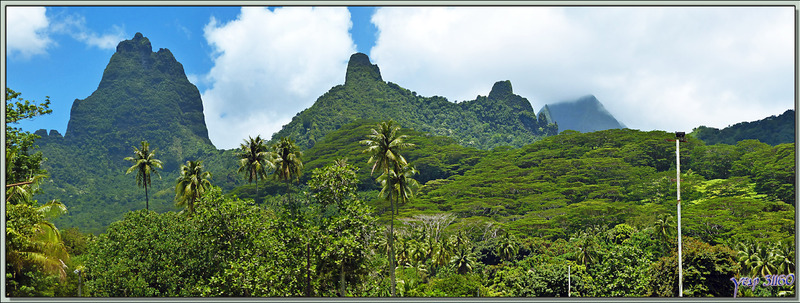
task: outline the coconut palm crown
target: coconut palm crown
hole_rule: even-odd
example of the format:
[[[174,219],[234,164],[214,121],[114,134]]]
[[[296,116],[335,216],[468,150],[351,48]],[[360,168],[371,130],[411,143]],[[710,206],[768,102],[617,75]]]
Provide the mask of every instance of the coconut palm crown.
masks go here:
[[[210,179],[211,177],[211,173],[207,171],[203,171],[202,161],[187,161],[186,165],[181,165],[181,173],[177,180],[175,189],[176,193],[175,199],[177,206],[186,206],[189,213],[194,213],[195,204],[203,193],[211,187]]]
[[[162,169],[162,162],[155,158],[155,148],[151,152],[148,141],[141,141],[141,149],[134,147],[134,156],[123,158],[134,163],[127,171],[126,174],[130,174],[131,172],[136,171],[137,186],[144,187],[146,196],[146,209],[149,210],[149,198],[147,188],[151,183],[151,173],[153,173],[160,178],[161,178],[156,168]]]

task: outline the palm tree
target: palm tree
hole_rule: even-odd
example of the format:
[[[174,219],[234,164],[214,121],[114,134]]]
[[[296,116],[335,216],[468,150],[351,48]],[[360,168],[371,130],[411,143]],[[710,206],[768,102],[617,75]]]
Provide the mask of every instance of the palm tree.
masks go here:
[[[367,163],[374,163],[371,174],[377,169],[387,174],[391,168],[403,166],[407,164],[406,159],[398,152],[402,149],[415,146],[415,144],[403,142],[408,136],[398,134],[400,127],[395,125],[392,120],[378,124],[376,128],[371,129],[371,134],[367,136],[368,139],[359,142],[368,146],[363,152],[372,154]]]
[[[675,228],[675,223],[671,214],[660,214],[655,224],[658,237],[662,239],[663,242],[668,242],[672,239],[672,235]]]
[[[259,177],[264,178],[266,177],[266,169],[274,169],[274,165],[270,160],[270,155],[264,140],[259,135],[255,138],[250,137],[244,141],[240,146],[240,151],[237,155],[239,158],[239,168],[236,173],[247,172],[248,182],[253,182],[255,179],[256,187],[256,203],[258,200],[258,181]]]
[[[434,244],[436,249],[435,253],[433,256],[433,265],[435,265],[434,269],[443,266],[447,264],[452,256],[453,251],[449,241],[439,241]]]
[[[302,153],[291,138],[285,137],[281,137],[280,141],[273,146],[273,154],[274,174],[277,179],[286,181],[287,185],[286,195],[290,205],[291,205],[292,217],[296,219],[298,206],[291,202],[290,195],[290,185],[293,180],[299,180],[303,168],[303,164],[301,159]],[[306,296],[311,296],[310,269],[310,243],[306,241]],[[294,224],[300,224],[296,220]]]
[[[282,180],[287,182],[287,197],[289,194],[290,185],[293,180],[299,180],[303,168],[303,164],[301,159],[302,153],[291,138],[286,137],[282,137],[278,143],[273,146],[274,151],[273,154],[274,160],[273,162],[275,171],[274,173],[277,179]]]
[[[31,177],[26,181],[18,183],[6,185],[6,202],[13,204],[30,203],[34,194],[38,192],[39,184],[47,175],[39,174]]]
[[[456,255],[452,257],[450,262],[455,269],[456,269],[458,274],[465,274],[471,271],[476,263],[476,258],[472,250],[465,245],[459,248]]]
[[[61,238],[61,234],[54,224],[47,221],[67,212],[66,207],[56,199],[44,205],[35,208],[27,203],[6,206],[12,208],[7,210],[8,219],[6,230],[6,261],[14,270],[14,274],[20,274],[25,267],[32,266],[37,266],[47,273],[58,275],[62,282],[66,279],[65,263],[69,258],[67,250]]]
[[[162,169],[162,162],[155,158],[155,149],[151,151],[149,147],[149,143],[146,141],[141,141],[141,149],[134,148],[134,157],[126,157],[125,160],[135,163],[127,170],[126,174],[136,171],[137,186],[144,187],[146,196],[146,209],[149,210],[149,198],[147,188],[151,183],[151,178],[150,176],[151,172],[161,178],[156,168]]]
[[[516,241],[513,235],[506,233],[504,237],[500,239],[499,246],[498,244],[497,250],[498,256],[500,256],[503,260],[508,261],[512,260],[516,255],[518,251],[518,246]]]
[[[598,244],[595,240],[595,236],[584,231],[578,241],[577,248],[578,248],[577,263],[582,265],[586,265],[587,267],[591,264],[597,261],[597,248]]]
[[[778,242],[774,248],[775,256],[775,264],[778,273],[788,272],[792,271],[795,267],[795,253],[794,246],[791,240],[783,242]]]
[[[756,258],[752,259],[750,263],[751,273],[753,276],[758,275],[763,276],[770,275],[776,272],[776,264],[774,256],[773,251],[769,249],[766,245],[758,245],[755,250],[756,254]]]
[[[412,147],[414,144],[403,142],[408,136],[398,134],[400,127],[395,125],[392,120],[379,123],[376,128],[372,129],[366,140],[359,141],[368,147],[362,152],[372,154],[367,163],[374,163],[371,172],[372,175],[376,169],[383,170],[384,174],[376,180],[384,186],[380,194],[390,201],[391,212],[390,229],[389,235],[394,235],[393,225],[395,212],[393,203],[395,183],[394,182],[398,179],[390,177],[390,171],[394,170],[395,177],[398,175],[398,168],[407,165],[406,161],[399,152],[401,149]],[[391,295],[395,296],[396,283],[395,274],[395,265],[393,243],[393,237],[389,237],[389,249],[391,288]]]
[[[23,181],[11,184],[6,183],[6,202],[14,205],[22,203],[30,203],[33,201],[32,196],[38,192],[39,184],[46,176],[45,174],[38,174],[30,176],[19,176],[14,171],[14,162],[18,155],[16,150],[10,149],[6,149],[6,182],[14,182],[9,180]]]
[[[396,166],[392,169],[378,177],[377,181],[382,185],[382,189],[380,195],[390,201],[391,205],[390,234],[394,231],[393,225],[396,206],[400,203],[404,203],[413,197],[414,191],[420,184],[411,177],[417,173],[416,169],[407,164],[400,167]],[[393,239],[390,237],[390,264],[392,284],[392,295],[394,296],[396,284],[394,272],[395,263],[394,256]]]
[[[189,213],[193,213],[195,203],[199,198],[211,185],[209,180],[211,177],[211,173],[207,171],[203,171],[202,161],[187,161],[186,165],[181,165],[181,174],[177,179],[175,190],[176,194],[175,198],[177,206],[187,206]]]
[[[739,243],[737,249],[737,261],[740,266],[740,274],[745,275],[751,274],[751,265],[757,262],[758,255],[757,254],[757,244],[752,241],[746,241],[748,242]]]

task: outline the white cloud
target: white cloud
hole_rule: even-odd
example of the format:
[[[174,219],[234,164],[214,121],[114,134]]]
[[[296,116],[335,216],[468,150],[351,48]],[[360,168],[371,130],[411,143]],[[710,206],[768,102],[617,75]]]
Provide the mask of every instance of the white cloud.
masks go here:
[[[273,11],[256,7],[244,7],[236,20],[220,25],[213,17],[204,30],[204,35],[213,50],[214,65],[205,78],[209,88],[203,92],[204,110],[210,138],[217,148],[229,149],[237,147],[246,137],[260,135],[269,138],[299,112],[311,106],[318,97],[337,84],[343,84],[348,58],[356,49],[348,31],[351,26],[349,11],[345,8],[319,8],[299,7],[277,8]]]
[[[7,24],[6,31],[6,44],[8,55],[13,58],[18,56],[24,59],[28,59],[33,56],[46,54],[46,49],[54,43],[47,32],[49,22],[45,14],[46,10],[45,7],[22,7],[8,6],[6,9]]]
[[[521,7],[501,8],[497,7],[425,8],[391,7],[378,9],[372,20],[379,32],[375,47],[370,51],[371,58],[381,69],[383,78],[425,95],[441,95],[453,100],[468,100],[488,93],[495,81],[510,79],[516,93],[529,99],[536,111],[545,104],[568,100],[587,94],[595,94],[612,114],[632,129],[690,130],[699,125],[722,127],[738,122],[756,120],[794,107],[794,10],[790,7]]]
[[[55,33],[66,34],[90,47],[96,47],[100,49],[107,49],[114,50],[119,42],[125,39],[124,29],[120,26],[114,25],[103,34],[99,34],[90,29],[86,25],[86,17],[79,15],[68,15],[64,16],[57,16],[52,25],[50,30]]]

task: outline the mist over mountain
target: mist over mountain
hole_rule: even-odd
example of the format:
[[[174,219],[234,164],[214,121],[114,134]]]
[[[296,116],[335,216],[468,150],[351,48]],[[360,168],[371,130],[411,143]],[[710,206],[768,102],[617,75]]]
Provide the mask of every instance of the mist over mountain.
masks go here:
[[[540,114],[543,114],[557,123],[559,132],[566,130],[575,130],[583,133],[609,129],[616,129],[627,128],[624,124],[620,122],[610,113],[605,108],[599,100],[594,95],[588,95],[575,100],[551,104],[547,104],[540,110]]]

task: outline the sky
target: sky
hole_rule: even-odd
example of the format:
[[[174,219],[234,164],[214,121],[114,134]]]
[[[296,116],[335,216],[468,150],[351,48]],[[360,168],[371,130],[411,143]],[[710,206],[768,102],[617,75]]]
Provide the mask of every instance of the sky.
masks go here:
[[[496,81],[510,80],[515,93],[528,99],[537,113],[544,105],[573,100],[592,93],[608,111],[629,128],[643,130],[687,131],[702,125],[721,128],[740,122],[759,120],[795,108],[795,23],[793,6],[597,6],[575,7],[542,6],[314,7],[68,7],[11,7],[6,9],[5,73],[7,86],[21,93],[23,98],[42,102],[49,95],[53,113],[20,123],[23,130],[54,129],[64,135],[73,101],[87,98],[96,88],[117,44],[139,32],[150,40],[154,51],[167,47],[183,65],[188,78],[201,92],[210,140],[220,149],[236,148],[247,136],[270,136],[332,87],[344,83],[347,61],[354,52],[363,52],[379,67],[383,78],[424,96],[443,96],[452,101],[464,101],[487,95]]]

